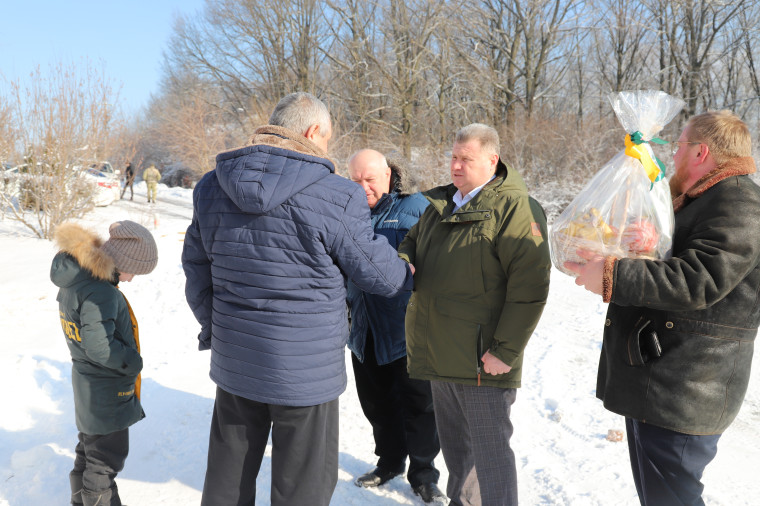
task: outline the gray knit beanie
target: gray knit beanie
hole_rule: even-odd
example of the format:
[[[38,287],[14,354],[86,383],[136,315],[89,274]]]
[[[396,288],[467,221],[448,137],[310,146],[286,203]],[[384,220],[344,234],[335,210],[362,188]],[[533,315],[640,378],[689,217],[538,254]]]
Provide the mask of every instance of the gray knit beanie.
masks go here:
[[[112,223],[109,228],[110,237],[100,248],[113,259],[116,269],[121,273],[140,275],[148,274],[156,267],[158,259],[157,245],[150,231],[141,225],[132,221],[126,220]]]

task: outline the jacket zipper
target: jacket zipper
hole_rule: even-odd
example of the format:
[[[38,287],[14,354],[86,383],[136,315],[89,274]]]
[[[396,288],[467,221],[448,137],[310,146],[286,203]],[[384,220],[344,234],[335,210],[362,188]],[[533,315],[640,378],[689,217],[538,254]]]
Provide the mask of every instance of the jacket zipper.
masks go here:
[[[478,325],[478,334],[476,350],[477,354],[477,386],[481,386],[481,380],[482,358],[483,353],[482,350],[482,334],[481,327],[482,326]]]

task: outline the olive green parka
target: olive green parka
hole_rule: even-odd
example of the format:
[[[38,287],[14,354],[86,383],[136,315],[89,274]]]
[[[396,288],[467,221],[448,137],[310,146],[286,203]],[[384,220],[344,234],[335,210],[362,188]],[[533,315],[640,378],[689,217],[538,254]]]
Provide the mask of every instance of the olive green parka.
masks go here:
[[[135,336],[136,324],[126,299],[116,286],[117,278],[112,259],[100,249],[102,241],[91,232],[75,224],[61,224],[56,231],[56,240],[61,250],[53,259],[50,276],[54,284],[58,287],[59,314],[64,336],[72,358],[72,378],[76,424],[79,431],[89,435],[103,435],[127,428],[145,417],[139,398],[139,374],[143,365]]]
[[[539,203],[529,196],[525,184],[516,170],[507,167],[499,160],[495,177],[471,200],[454,213],[453,197],[457,190],[453,183],[424,192],[431,204],[398,248],[400,256],[415,266],[415,288],[408,305],[406,320],[408,367],[412,378],[476,385],[480,384],[504,388],[520,387],[524,349],[540,318],[548,295],[550,271],[550,261],[545,214]],[[495,376],[483,372],[481,357],[487,351],[513,368],[509,373]]]

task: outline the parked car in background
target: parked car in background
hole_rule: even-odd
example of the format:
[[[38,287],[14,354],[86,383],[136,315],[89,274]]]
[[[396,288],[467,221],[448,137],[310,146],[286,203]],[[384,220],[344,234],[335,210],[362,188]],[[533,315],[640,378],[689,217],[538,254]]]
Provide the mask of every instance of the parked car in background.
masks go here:
[[[164,184],[169,187],[193,188],[198,179],[197,173],[193,170],[185,165],[179,163],[170,165],[164,168],[162,172],[162,176],[160,183]]]
[[[94,185],[93,202],[94,206],[107,206],[115,201],[120,199],[120,182],[117,175],[99,170],[96,168],[88,168],[83,173],[84,178]]]
[[[90,167],[92,169],[96,169],[102,173],[107,177],[111,179],[120,180],[121,171],[117,169],[114,169],[112,165],[108,161],[104,161],[91,164]]]
[[[107,206],[120,198],[120,182],[117,174],[112,168],[109,172],[110,164],[106,167],[106,172],[102,171],[103,164],[96,164],[92,167],[86,168],[78,166],[65,170],[70,171],[63,175],[54,175],[41,167],[37,167],[32,171],[26,163],[3,171],[0,177],[0,191],[8,198],[17,197],[20,207],[30,209],[45,207],[43,201],[48,199],[44,195],[63,190],[70,195],[80,195],[84,198],[90,197],[93,205],[98,206]]]

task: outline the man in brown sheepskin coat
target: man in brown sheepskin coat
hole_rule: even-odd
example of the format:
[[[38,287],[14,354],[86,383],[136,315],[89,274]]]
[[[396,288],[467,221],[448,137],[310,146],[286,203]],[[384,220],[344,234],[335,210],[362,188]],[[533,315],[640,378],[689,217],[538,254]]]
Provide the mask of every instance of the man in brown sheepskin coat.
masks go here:
[[[748,386],[754,343],[760,319],[760,188],[747,176],[755,172],[750,133],[745,123],[728,111],[708,112],[691,118],[673,147],[675,172],[670,181],[675,217],[672,259],[658,260],[602,258],[586,253],[587,264],[565,264],[579,275],[576,281],[609,302],[596,393],[608,410],[625,416],[634,481],[642,505],[680,504],[703,505],[701,477],[706,466],[716,456],[718,439],[737,416]]]

